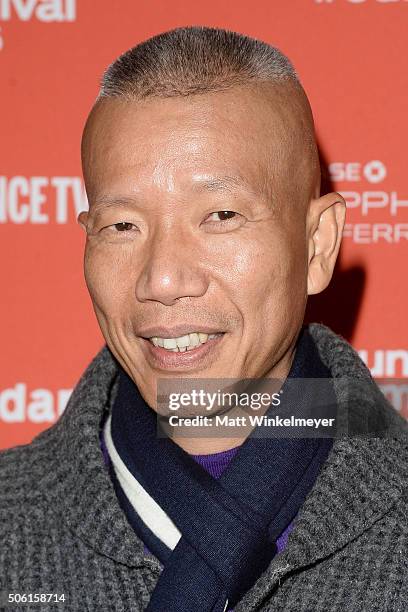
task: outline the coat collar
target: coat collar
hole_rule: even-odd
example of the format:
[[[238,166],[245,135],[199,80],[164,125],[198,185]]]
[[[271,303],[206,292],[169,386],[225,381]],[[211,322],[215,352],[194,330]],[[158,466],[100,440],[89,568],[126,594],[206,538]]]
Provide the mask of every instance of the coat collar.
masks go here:
[[[347,435],[335,440],[328,458],[296,519],[286,547],[282,554],[274,558],[267,570],[236,607],[236,612],[242,612],[256,607],[262,602],[286,574],[324,558],[340,549],[369,528],[398,502],[403,495],[408,479],[408,425],[387,402],[366,367],[352,347],[342,338],[321,324],[311,324],[309,328],[323,361],[331,371],[340,412],[344,427],[352,432],[370,422],[377,433],[364,436]]]
[[[352,347],[343,339],[321,324],[312,324],[308,326],[323,361],[334,377],[336,396],[341,406],[353,406],[352,420],[375,412],[381,437],[347,437],[336,439],[328,458],[298,516],[284,552],[273,559],[268,569],[236,607],[237,612],[255,607],[287,572],[329,555],[367,529],[394,505],[402,494],[403,484],[408,475],[408,438],[404,422],[384,399],[368,370]],[[36,438],[36,447],[41,447],[49,469],[38,484],[61,521],[85,543],[99,553],[130,567],[149,566],[159,572],[160,564],[144,556],[144,546],[129,524],[119,504],[99,446],[99,434],[105,415],[110,412],[117,392],[118,366],[108,347],[104,346],[89,365],[76,386],[64,412],[56,424]],[[345,425],[351,422],[345,410],[343,414]],[[396,437],[388,436],[392,429]]]
[[[86,544],[99,553],[131,567],[150,564],[144,557],[143,544],[130,526],[119,504],[108,472],[105,465],[99,443],[99,434],[105,413],[109,412],[117,392],[118,376],[118,366],[107,346],[104,346],[90,364],[75,387],[65,410],[57,423],[43,434],[49,463],[49,469],[40,485],[59,519]]]

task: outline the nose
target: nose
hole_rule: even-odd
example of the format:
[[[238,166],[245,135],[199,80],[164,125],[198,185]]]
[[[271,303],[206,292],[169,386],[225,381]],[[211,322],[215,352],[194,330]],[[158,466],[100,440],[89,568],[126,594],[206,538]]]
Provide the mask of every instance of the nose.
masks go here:
[[[168,306],[173,305],[177,299],[185,297],[199,297],[205,294],[208,285],[205,272],[200,266],[200,258],[197,245],[183,233],[172,230],[168,227],[164,230],[157,232],[149,238],[149,243],[146,247],[144,262],[136,283],[136,297],[140,302],[155,301]]]

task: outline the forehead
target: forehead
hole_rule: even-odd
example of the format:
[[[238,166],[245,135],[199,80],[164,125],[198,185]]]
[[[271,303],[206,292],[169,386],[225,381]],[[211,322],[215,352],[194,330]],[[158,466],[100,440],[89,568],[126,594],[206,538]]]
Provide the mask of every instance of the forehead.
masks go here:
[[[262,84],[232,88],[226,91],[176,98],[152,98],[141,101],[128,101],[120,99],[104,99],[95,106],[88,120],[83,139],[83,166],[88,190],[93,191],[119,181],[123,183],[137,178],[140,184],[157,181],[161,176],[170,175],[180,183],[188,184],[192,175],[238,177],[257,188],[271,172],[275,176],[290,174],[290,168],[299,154],[302,126],[301,108],[293,108],[285,88]]]

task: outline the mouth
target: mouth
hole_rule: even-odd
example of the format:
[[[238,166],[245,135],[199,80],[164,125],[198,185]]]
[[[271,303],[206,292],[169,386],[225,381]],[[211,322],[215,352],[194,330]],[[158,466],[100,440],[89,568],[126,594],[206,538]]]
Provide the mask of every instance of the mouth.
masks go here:
[[[210,340],[222,335],[222,332],[210,334],[202,332],[193,332],[185,335],[174,338],[152,337],[147,339],[156,347],[159,347],[172,352],[182,352],[194,350],[196,349]]]
[[[146,357],[153,367],[166,370],[173,369],[177,370],[181,368],[186,369],[191,369],[195,368],[199,365],[207,365],[216,358],[216,351],[225,336],[225,332],[209,333],[198,331],[193,332],[176,337],[164,337],[154,336],[146,338],[141,336]]]

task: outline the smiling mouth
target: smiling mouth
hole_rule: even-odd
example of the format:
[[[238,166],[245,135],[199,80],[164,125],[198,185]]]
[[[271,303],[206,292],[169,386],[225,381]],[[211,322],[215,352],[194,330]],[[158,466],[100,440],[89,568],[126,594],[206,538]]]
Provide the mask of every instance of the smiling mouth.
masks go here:
[[[156,347],[162,348],[170,352],[182,352],[191,351],[200,347],[209,341],[214,339],[223,335],[223,332],[210,334],[199,332],[193,332],[179,337],[171,338],[155,337],[147,338],[148,341]]]

